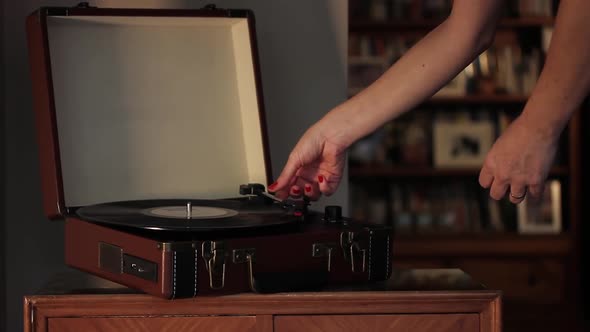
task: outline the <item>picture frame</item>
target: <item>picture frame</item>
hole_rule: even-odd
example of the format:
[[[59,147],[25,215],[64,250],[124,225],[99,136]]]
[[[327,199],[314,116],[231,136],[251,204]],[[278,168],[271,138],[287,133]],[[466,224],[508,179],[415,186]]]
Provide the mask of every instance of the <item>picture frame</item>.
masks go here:
[[[562,230],[562,217],[561,184],[559,180],[548,180],[545,185],[545,189],[542,198],[538,200],[532,200],[526,197],[517,207],[518,232],[521,234],[559,234]]]
[[[487,153],[491,148],[493,144],[495,133],[494,123],[487,121],[467,121],[461,122],[435,121],[433,125],[433,161],[434,167],[440,168],[457,167],[455,168],[480,167],[483,163]]]

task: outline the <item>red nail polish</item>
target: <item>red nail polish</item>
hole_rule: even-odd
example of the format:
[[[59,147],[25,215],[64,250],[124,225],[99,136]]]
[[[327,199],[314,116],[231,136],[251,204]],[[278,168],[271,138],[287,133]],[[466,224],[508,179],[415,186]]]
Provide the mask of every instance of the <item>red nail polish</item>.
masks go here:
[[[321,175],[318,176],[318,181],[321,183],[323,183],[324,179],[325,178]]]
[[[276,182],[273,183],[267,188],[272,189],[278,185],[278,183]]]
[[[297,218],[298,217],[302,216],[302,212],[300,211],[295,211],[294,214]]]
[[[295,195],[296,193],[296,195],[301,193],[301,190],[297,188],[293,188],[295,189],[292,189],[292,191]]]
[[[305,187],[305,191],[309,193],[310,191],[311,193],[311,186],[307,185]]]

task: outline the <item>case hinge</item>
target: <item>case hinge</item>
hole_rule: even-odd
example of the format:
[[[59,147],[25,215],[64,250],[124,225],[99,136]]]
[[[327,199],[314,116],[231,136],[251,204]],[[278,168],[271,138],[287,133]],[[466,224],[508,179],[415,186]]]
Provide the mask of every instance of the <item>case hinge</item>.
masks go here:
[[[225,273],[225,267],[226,265],[225,260],[226,254],[225,247],[225,243],[221,241],[206,241],[202,243],[202,256],[205,262],[206,270],[208,271],[210,288],[213,289],[221,289],[224,287]]]
[[[346,261],[350,262],[351,266],[352,272],[366,272],[366,249],[361,247],[358,234],[354,232],[345,231],[340,234],[340,244],[343,252],[344,258]]]

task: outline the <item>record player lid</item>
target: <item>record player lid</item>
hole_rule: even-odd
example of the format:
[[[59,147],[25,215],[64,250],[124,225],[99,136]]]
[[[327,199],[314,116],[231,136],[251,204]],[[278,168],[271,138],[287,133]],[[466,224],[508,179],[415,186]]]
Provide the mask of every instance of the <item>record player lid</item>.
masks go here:
[[[193,10],[99,9],[95,8],[44,8],[28,17],[27,24],[39,144],[45,212],[51,219],[67,213],[67,208],[117,201],[149,199],[210,199],[234,197],[238,195],[238,185],[244,183],[269,183],[270,171],[253,17],[251,11],[209,9]]]

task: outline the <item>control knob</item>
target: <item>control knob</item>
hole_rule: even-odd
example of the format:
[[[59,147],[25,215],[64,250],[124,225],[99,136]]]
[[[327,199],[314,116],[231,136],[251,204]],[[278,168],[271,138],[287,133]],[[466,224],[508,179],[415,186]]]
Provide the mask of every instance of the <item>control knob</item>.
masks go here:
[[[333,206],[325,206],[324,217],[325,222],[336,223],[342,222],[342,210],[341,206],[331,205]]]

